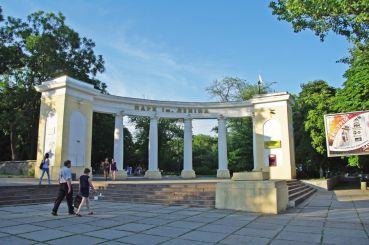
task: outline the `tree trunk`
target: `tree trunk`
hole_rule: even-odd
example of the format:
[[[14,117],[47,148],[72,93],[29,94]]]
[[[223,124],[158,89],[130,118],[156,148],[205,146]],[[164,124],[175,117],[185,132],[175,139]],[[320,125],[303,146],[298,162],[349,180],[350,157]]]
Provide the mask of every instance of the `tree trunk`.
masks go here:
[[[30,141],[30,148],[29,146],[30,151],[27,154],[28,159],[36,159],[37,155],[37,150],[38,134],[38,130],[39,116],[35,114],[34,115],[32,121],[32,126],[30,134],[29,143]],[[36,111],[35,113],[37,113]]]
[[[19,160],[19,154],[18,150],[16,146],[17,146],[17,137],[14,123],[13,122],[10,126],[10,142],[11,150],[12,160]]]

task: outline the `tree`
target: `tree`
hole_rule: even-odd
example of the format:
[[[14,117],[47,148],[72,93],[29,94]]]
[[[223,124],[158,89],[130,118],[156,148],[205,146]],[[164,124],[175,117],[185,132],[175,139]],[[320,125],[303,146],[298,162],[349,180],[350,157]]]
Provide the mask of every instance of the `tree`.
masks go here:
[[[344,75],[346,79],[343,85],[343,88],[338,90],[337,93],[335,103],[335,110],[339,112],[345,112],[365,110],[369,110],[369,50],[365,50],[357,48],[351,49],[351,58],[349,62],[351,65]],[[369,157],[364,155],[360,156],[352,156],[348,158],[349,167],[350,166],[358,167],[365,170],[366,172],[369,171]]]
[[[105,159],[105,158],[109,158],[113,157],[114,139],[114,116],[111,114],[98,113],[94,112],[93,115],[92,139],[91,160],[91,165],[95,173],[100,172],[101,168],[101,161]]]
[[[104,62],[102,56],[96,56],[93,50],[95,45],[92,40],[85,38],[80,38],[79,34],[65,24],[65,17],[61,14],[46,13],[39,11],[28,16],[26,21],[9,17],[0,28],[0,58],[1,62],[0,69],[0,111],[1,109],[0,127],[3,132],[10,137],[10,141],[12,153],[12,159],[18,159],[23,158],[34,159],[36,152],[37,135],[40,95],[34,90],[33,86],[61,75],[68,75],[92,84],[103,92],[106,90],[106,85],[95,78],[96,74],[104,71]]]
[[[227,120],[227,127],[229,132],[227,141],[228,149],[229,169],[232,171],[239,171],[252,170],[253,166],[253,133],[252,118],[238,118],[236,119],[231,119]],[[205,90],[213,97],[217,97],[220,102],[239,101],[245,101],[250,99],[258,93],[264,94],[271,91],[271,83],[267,83],[260,87],[256,84],[251,84],[240,78],[227,77],[221,80],[215,80],[212,85]]]
[[[178,156],[183,154],[182,137],[183,139],[183,129],[177,124],[178,120],[174,119],[170,119],[160,118],[158,122],[158,154],[159,168],[167,172],[178,172]],[[147,117],[130,117],[131,122],[135,123],[136,132],[135,137],[135,163],[132,165],[141,165],[141,167],[148,168],[148,151],[149,137],[150,119]]]
[[[326,156],[326,141],[323,115],[336,112],[332,109],[334,104],[336,89],[330,86],[323,80],[317,80],[301,85],[302,90],[296,98],[296,103],[294,107],[294,122],[296,154],[296,162],[302,165],[303,169],[311,174],[314,172],[318,174],[319,168],[328,167],[330,161]]]
[[[210,94],[212,98],[216,97],[220,102],[239,101],[242,101],[250,99],[255,95],[259,93],[259,89],[258,85],[249,83],[246,80],[235,77],[226,77],[221,80],[215,80],[212,85],[206,88],[206,91]],[[263,94],[270,92],[272,83],[266,83],[260,86],[260,93]]]
[[[271,2],[269,6],[273,9],[273,15],[277,15],[279,20],[284,20],[291,23],[296,33],[306,29],[311,29],[323,41],[327,34],[331,31],[339,35],[345,36],[350,41],[357,45],[360,44],[367,44],[369,40],[369,2],[366,0],[328,0],[279,0]]]
[[[217,138],[207,135],[195,135],[193,138],[193,167],[197,175],[215,175],[218,167],[218,163],[217,161],[218,157]]]
[[[218,100],[222,102],[231,101],[240,101],[241,99],[240,95],[240,91],[243,91],[246,85],[246,83],[244,80],[237,78],[230,77],[226,77],[221,80],[215,80],[212,85],[206,88],[206,90],[212,97],[214,96],[218,97]]]
[[[251,118],[241,118],[229,120],[228,125],[229,130],[228,137],[228,149],[229,153],[228,155],[229,169],[231,172],[250,171],[253,169],[253,127]]]
[[[4,20],[3,18],[2,11],[2,7],[0,5],[0,22]]]
[[[353,49],[351,52],[351,58],[350,63],[351,65],[345,73],[344,76],[346,80],[343,85],[343,88],[337,91],[337,96],[335,106],[336,110],[341,112],[345,112],[361,110],[369,110],[369,51],[362,50],[358,49]]]
[[[354,45],[350,50],[351,57],[340,60],[350,65],[349,69],[345,72],[344,76],[346,80],[342,89],[338,89],[335,102],[331,104],[331,98],[328,102],[334,111],[343,112],[359,110],[367,110],[369,106],[368,100],[369,96],[369,79],[368,63],[369,53],[369,1],[365,0],[332,0],[328,1],[322,0],[278,0],[270,3],[274,15],[277,15],[279,20],[284,20],[291,23],[295,32],[299,32],[305,29],[311,29],[323,41],[330,31],[347,38]],[[321,125],[315,125],[313,119],[318,116],[313,114],[320,111],[314,108],[309,114],[310,119],[306,118],[305,126],[311,129],[309,133],[311,137],[313,147],[318,153],[322,154],[323,150],[322,141],[322,135],[319,133]],[[369,157],[365,156],[356,156],[348,158],[349,166],[369,167]],[[324,106],[322,102],[320,106]]]

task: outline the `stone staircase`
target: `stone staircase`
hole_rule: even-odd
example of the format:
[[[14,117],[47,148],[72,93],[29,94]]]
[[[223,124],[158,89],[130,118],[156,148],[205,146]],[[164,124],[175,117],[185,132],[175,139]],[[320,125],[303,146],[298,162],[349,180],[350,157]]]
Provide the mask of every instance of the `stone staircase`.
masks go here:
[[[297,205],[301,203],[315,193],[317,190],[311,186],[305,184],[298,180],[291,180],[287,181],[287,182],[289,198],[289,202],[288,206],[289,208],[293,208],[297,206]]]
[[[134,203],[151,203],[169,205],[186,205],[196,207],[200,207],[215,208],[215,203],[216,183],[157,183],[127,184],[96,184],[97,193],[93,195],[101,195],[98,199],[110,201]],[[58,185],[44,185],[0,186],[0,206],[7,205],[41,203],[53,203],[56,197],[58,190]],[[289,207],[293,208],[311,196],[317,190],[297,180],[287,181],[289,197]],[[78,184],[73,184],[74,194],[78,193]]]
[[[0,186],[0,206],[7,205],[16,205],[38,203],[51,203],[55,201],[59,189],[59,185],[55,184],[50,185],[28,185],[6,186]],[[78,192],[78,185],[73,185],[74,194]]]
[[[97,195],[101,194],[103,200],[122,202],[139,203],[152,203],[168,205],[186,205],[194,207],[200,207],[215,208],[215,195],[216,183],[175,183],[167,184],[163,183],[151,184],[144,183],[146,184],[110,184],[105,187],[99,187],[97,190]]]

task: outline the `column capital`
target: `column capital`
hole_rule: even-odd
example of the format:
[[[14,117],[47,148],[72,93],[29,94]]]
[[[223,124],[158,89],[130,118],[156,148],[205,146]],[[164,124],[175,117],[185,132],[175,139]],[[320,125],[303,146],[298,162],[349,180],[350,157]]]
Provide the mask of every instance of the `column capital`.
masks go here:
[[[150,118],[150,120],[158,120],[159,118],[155,112],[154,114],[149,116]]]
[[[124,111],[122,111],[114,113],[114,116],[117,117],[121,117],[125,116]]]
[[[226,116],[225,118],[224,115],[220,114],[217,119],[218,119],[218,121],[222,120],[226,120]]]
[[[190,117],[187,117],[183,118],[183,119],[185,123],[188,122],[186,123],[191,122],[192,122],[192,118]]]

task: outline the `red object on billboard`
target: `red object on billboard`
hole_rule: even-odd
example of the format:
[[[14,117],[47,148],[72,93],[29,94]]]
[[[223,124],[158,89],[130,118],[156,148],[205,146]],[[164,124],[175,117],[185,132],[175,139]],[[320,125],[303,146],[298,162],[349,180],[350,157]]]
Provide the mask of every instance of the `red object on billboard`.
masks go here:
[[[277,161],[276,154],[269,154],[269,166],[277,166]]]

